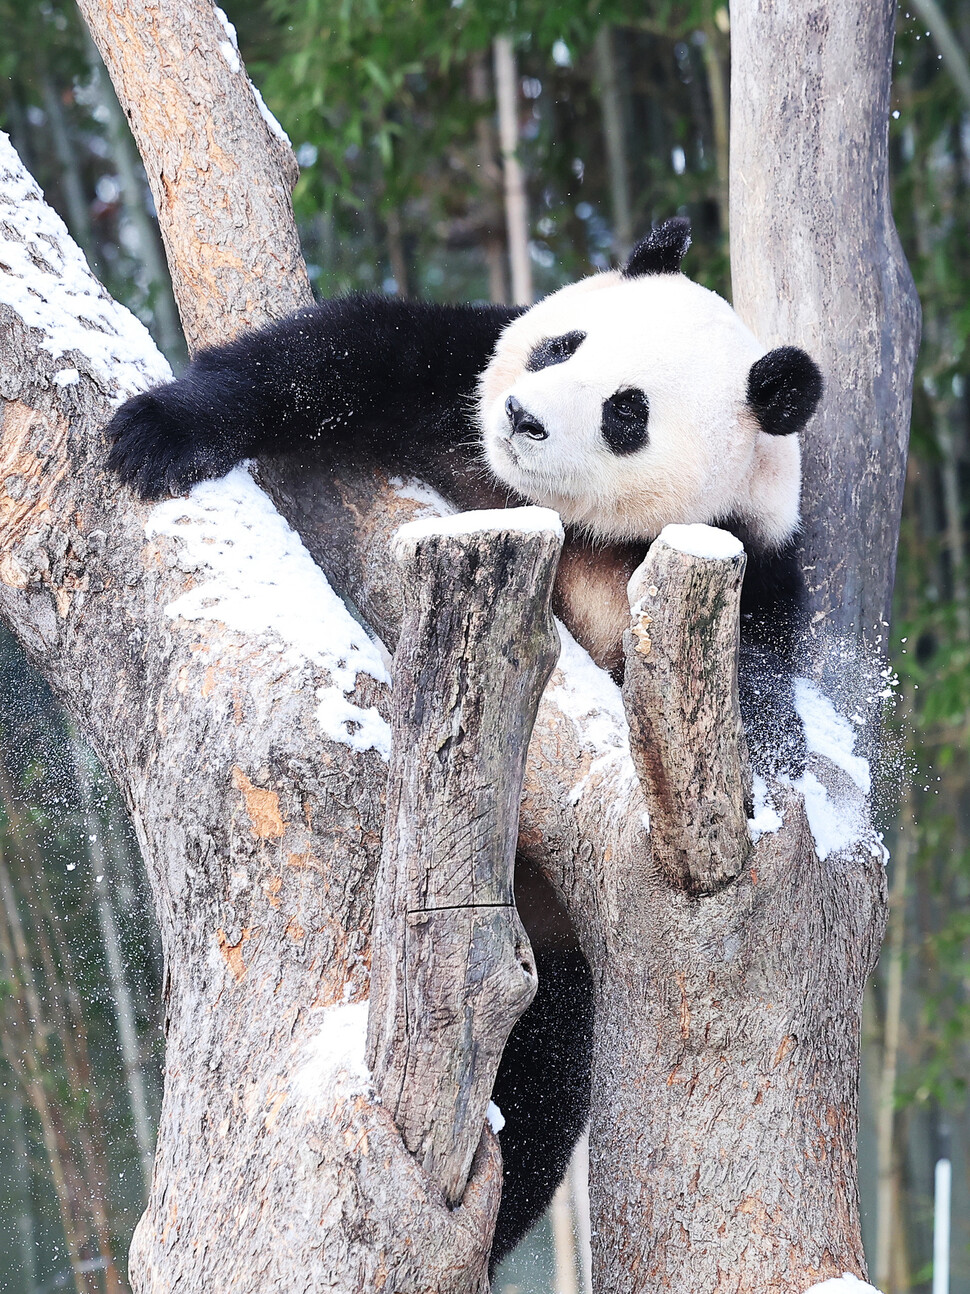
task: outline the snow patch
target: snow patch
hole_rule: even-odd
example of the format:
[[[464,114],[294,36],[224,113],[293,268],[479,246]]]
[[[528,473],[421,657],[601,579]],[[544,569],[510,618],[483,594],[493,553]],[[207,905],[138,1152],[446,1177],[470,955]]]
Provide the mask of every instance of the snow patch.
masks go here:
[[[59,385],[71,385],[69,374],[83,372],[120,399],[172,378],[171,371],[144,325],[113,299],[91,273],[84,258],[59,216],[46,203],[39,187],[26,170],[6,135],[0,133],[0,304],[10,307],[28,327],[39,330],[44,337],[39,346],[56,358],[69,355],[84,360],[78,367],[61,369]]]
[[[425,511],[438,516],[449,516],[457,511],[443,496],[418,478],[390,477],[388,484],[398,497],[421,504]]]
[[[365,1061],[369,999],[354,1003],[340,1003],[318,1009],[320,1020],[314,1035],[306,1044],[303,1059],[295,1068],[292,1083],[292,1094],[311,1107],[322,1105],[328,1097],[346,1096],[356,1092],[370,1093],[372,1078]]]
[[[827,789],[812,772],[807,771],[792,785],[804,796],[806,812],[819,859],[823,861],[831,854],[852,847],[865,833],[868,825],[864,801],[832,800]]]
[[[615,812],[620,812],[638,783],[629,748],[629,733],[620,690],[607,673],[599,668],[563,625],[556,621],[561,643],[560,659],[544,698],[573,723],[585,745],[592,746],[597,753],[584,776],[571,788],[568,802],[576,804],[595,779],[612,770],[615,780],[612,804]]]
[[[292,148],[290,138],[275,116],[267,106],[259,90],[250,79],[249,84],[260,114],[274,136],[281,140],[288,148]]]
[[[686,554],[709,560],[731,560],[743,554],[744,550],[743,544],[735,536],[724,530],[703,524],[669,524],[662,529],[658,538],[672,548]]]
[[[374,748],[386,758],[390,750],[390,727],[374,707],[358,707],[344,695],[352,692],[360,672],[387,684],[391,680],[376,646],[333,591],[300,539],[244,467],[237,467],[221,480],[200,482],[187,497],[164,501],[150,510],[145,526],[148,537],[166,536],[179,542],[179,568],[196,575],[197,585],[166,607],[167,615],[190,620],[214,620],[249,638],[264,634],[276,643],[286,665],[310,664],[328,670],[331,682],[317,691],[317,717],[326,736],[359,751]]]
[[[506,1126],[506,1121],[500,1107],[492,1101],[489,1101],[486,1112],[486,1119],[492,1131],[497,1135]]]
[[[756,773],[753,777],[753,785],[754,815],[748,821],[748,831],[752,843],[756,844],[763,835],[776,833],[783,826],[783,820],[770,801],[767,784],[761,776]]]
[[[75,368],[65,368],[54,374],[53,381],[57,386],[61,387],[78,384],[80,378],[79,371]]]
[[[866,799],[872,789],[868,760],[854,753],[857,731],[849,720],[842,716],[814,682],[804,678],[793,680],[795,705],[803,725],[808,753],[820,756],[842,770],[861,794],[857,797],[853,793],[833,795],[810,768],[793,785],[804,796],[807,815],[819,859],[824,861],[830,854],[852,847],[870,832]]]
[[[219,49],[233,73],[237,73],[241,71],[241,63],[236,50],[228,41],[219,42]]]
[[[521,533],[551,532],[564,539],[564,530],[558,513],[548,508],[528,506],[514,509],[488,509],[459,512],[450,515],[422,517],[401,526],[394,536],[393,546],[396,556],[404,544],[436,535],[458,535],[502,531],[515,531]]]
[[[884,842],[883,832],[873,831],[867,847],[871,855],[878,859],[884,868],[887,866],[891,856],[889,851]]]
[[[239,49],[236,29],[224,11],[219,6],[215,6],[215,13],[229,40],[219,42],[219,49],[233,73],[238,73],[242,67],[239,55]]]
[[[850,1273],[845,1273],[839,1278],[831,1278],[810,1287],[804,1294],[881,1294],[875,1287]]]
[[[387,761],[391,757],[391,730],[389,725],[374,707],[362,708],[349,701],[339,686],[320,687],[316,693],[317,706],[316,716],[323,732],[333,740],[339,741],[360,752],[374,749]]]
[[[219,42],[219,49],[233,73],[239,73],[242,69],[237,34],[235,27],[221,7],[215,6],[215,12],[229,40]],[[288,147],[292,147],[289,137],[277,119],[267,106],[259,90],[250,78],[246,78],[261,116],[273,134]]]
[[[808,750],[823,756],[845,771],[863,794],[868,795],[872,787],[868,760],[854,754],[857,733],[849,721],[837,712],[831,701],[825,696],[814,682],[804,678],[794,678],[794,696],[796,709],[803,724]]]

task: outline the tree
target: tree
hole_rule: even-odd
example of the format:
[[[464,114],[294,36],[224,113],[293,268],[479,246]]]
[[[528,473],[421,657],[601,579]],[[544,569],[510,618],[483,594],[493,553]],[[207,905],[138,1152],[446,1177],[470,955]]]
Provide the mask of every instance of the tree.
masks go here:
[[[401,734],[418,735],[400,700],[390,746],[388,675],[369,639],[331,593],[319,569],[405,663],[419,658],[429,679],[447,679],[451,636],[420,638],[441,540],[418,546],[404,602],[387,546],[398,525],[426,508],[426,496],[363,473],[315,480],[283,463],[260,463],[260,480],[307,546],[244,474],[149,510],[118,492],[100,471],[109,398],[165,375],[149,340],[96,286],[10,150],[4,156],[4,428],[0,522],[0,607],[14,631],[87,732],[126,796],[153,884],[166,954],[167,1080],[151,1200],[132,1247],[133,1288],[260,1289],[481,1290],[501,1177],[494,1138],[483,1127],[487,1068],[467,1080],[450,1147],[465,1146],[462,1168],[429,1151],[430,1175],[409,1151],[426,1149],[428,1073],[394,1118],[359,1066],[366,998],[386,945],[370,946],[382,835],[382,916],[392,927],[402,911],[395,881],[400,833],[428,812]],[[595,973],[597,1022],[591,1185],[598,1281],[612,1289],[762,1290],[864,1269],[854,1186],[855,1093],[862,984],[876,957],[883,918],[882,850],[867,821],[865,772],[848,727],[811,683],[803,689],[811,762],[802,786],[751,786],[732,682],[741,560],[692,556],[656,544],[634,580],[623,698],[569,641],[536,713],[517,828],[519,849],[546,873],[566,902]],[[216,10],[158,0],[80,4],[128,115],[149,174],[190,348],[279,316],[309,297],[288,202],[293,158],[256,98]],[[772,173],[767,157],[826,155],[817,118],[774,115],[735,135],[736,190]],[[864,56],[843,77],[839,102],[877,120],[889,75],[888,9],[844,15]],[[511,527],[476,543],[535,576],[516,635],[539,618],[548,589],[549,543]],[[884,581],[863,605],[860,580],[846,585],[860,625],[884,592],[894,546],[888,525],[877,544],[849,546],[851,571]],[[909,380],[912,312],[861,292],[868,326],[900,344],[896,391]],[[813,55],[825,72],[847,45],[829,11],[827,23],[787,33],[789,41],[819,39]],[[902,465],[868,445],[862,476],[875,493]],[[509,1021],[529,995],[511,971],[494,984]],[[464,935],[449,928],[428,954],[453,975]],[[836,267],[841,233],[811,224],[812,195],[800,237],[814,237]],[[465,662],[487,699],[495,663],[486,644]],[[506,845],[516,836],[515,794],[489,809]],[[845,535],[819,523],[813,553],[847,549]],[[508,723],[528,732],[535,695],[508,707]],[[391,991],[370,1032],[401,1027]],[[735,31],[735,86],[754,57]],[[388,800],[402,808],[384,830],[385,757],[392,751]],[[843,386],[830,380],[826,426],[836,426]],[[494,886],[507,888],[507,849],[493,851]],[[522,947],[514,921],[496,934],[496,950]],[[844,590],[832,575],[815,593],[837,606]],[[817,294],[802,293],[806,319],[825,319]],[[904,412],[894,394],[891,410],[868,406],[883,426]],[[880,133],[862,131],[878,174]],[[752,245],[743,225],[731,239],[738,257]],[[784,263],[764,237],[760,265]],[[470,785],[459,777],[446,801],[453,808]],[[754,789],[755,843],[744,810]],[[708,662],[706,687],[688,660]]]

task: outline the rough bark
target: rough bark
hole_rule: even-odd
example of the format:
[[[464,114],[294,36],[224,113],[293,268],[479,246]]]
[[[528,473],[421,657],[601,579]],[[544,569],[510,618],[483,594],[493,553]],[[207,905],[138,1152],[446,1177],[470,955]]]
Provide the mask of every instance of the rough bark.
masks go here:
[[[471,532],[425,534],[422,524],[400,531],[394,546],[404,589],[404,616],[394,664],[393,742],[381,865],[376,892],[368,1057],[378,1093],[400,1129],[405,1144],[454,1206],[462,1196],[509,1030],[534,997],[537,981],[531,947],[513,903],[513,871],[525,756],[540,696],[559,651],[549,603],[562,534],[557,516],[548,512],[548,530],[516,531],[517,512],[481,514],[491,527]],[[508,529],[498,529],[498,517],[508,517]]]
[[[669,546],[660,536],[629,584],[633,624],[626,644],[625,703],[630,723],[632,753],[648,806],[654,864],[664,872],[672,885],[699,894],[712,892],[738,875],[750,855],[747,807],[751,802],[751,780],[738,700],[737,663],[744,553],[730,560],[698,560]]]
[[[919,336],[919,303],[892,219],[888,170],[888,131],[895,6],[892,0],[806,7],[791,0],[749,0],[731,5],[731,243],[734,304],[765,346],[794,342],[811,351],[827,383],[820,408],[804,436],[803,549],[814,627],[886,645],[908,436],[913,369]]]
[[[597,968],[596,1095],[591,1133],[594,1271],[611,1270],[613,1291],[795,1291],[845,1271],[865,1274],[855,1187],[855,1117],[862,990],[878,950],[881,859],[863,853],[818,861],[799,797],[790,793],[778,805],[785,825],[757,843],[748,868],[716,896],[699,898],[671,887],[646,858],[617,881],[611,904],[628,914],[627,938],[615,940]]]
[[[190,350],[221,341],[243,328],[264,324],[310,302],[312,297],[289,199],[299,171],[287,139],[264,113],[235,48],[235,41],[210,3],[183,4],[175,0],[78,0],[78,5],[109,72],[147,169],[184,332]]]
[[[148,279],[152,313],[156,322],[160,348],[172,362],[183,356],[185,346],[156,222],[152,218],[148,208],[140,159],[133,143],[124,114],[108,79],[106,68],[90,37],[85,39],[99,104],[108,117],[109,139],[114,165],[117,171],[125,213],[135,230],[138,253]]]
[[[135,1290],[286,1291],[296,1288],[482,1291],[501,1174],[494,1139],[484,1131],[461,1206],[449,1211],[360,1070],[355,1046],[369,981],[371,910],[383,822],[384,760],[359,734],[385,731],[370,706],[389,712],[382,667],[335,606],[333,629],[310,647],[288,641],[279,607],[260,621],[236,619],[232,597],[200,597],[217,574],[204,517],[178,524],[189,504],[142,509],[100,474],[108,393],[151,379],[144,342],[125,351],[109,306],[101,364],[34,329],[16,297],[0,319],[5,404],[0,525],[0,609],[95,743],[129,801],[154,889],[166,952],[168,1036],[165,1095],[152,1194],[131,1255]],[[643,817],[650,789],[640,729],[632,758],[621,696],[569,639],[539,706],[526,771],[518,847],[553,879],[594,968],[597,1014],[591,1168],[595,1287],[604,1291],[785,1291],[846,1270],[864,1273],[855,1206],[854,1141],[859,1002],[881,929],[881,853],[866,825],[864,794],[842,768],[812,753],[813,792],[855,827],[834,847],[816,847],[799,792],[773,788],[781,824],[761,835],[745,865],[714,894],[689,892],[653,857]],[[220,339],[304,302],[284,173],[244,76],[218,48],[225,34],[206,5],[83,3],[145,158],[191,343]],[[405,484],[347,472],[331,482],[277,463],[260,471],[335,585],[391,647],[402,613],[386,542],[398,523],[432,505]],[[213,487],[214,526],[240,515],[239,483]],[[3,226],[8,241],[23,237],[25,196],[18,179]],[[38,241],[21,271],[57,279],[56,256]],[[730,749],[732,710],[723,697],[713,708],[716,744]],[[293,539],[273,530],[278,574],[298,569]],[[631,660],[630,715],[647,712],[635,660]],[[352,728],[324,727],[321,713],[344,705]],[[861,563],[840,519],[835,550]],[[262,495],[246,493],[241,512],[260,512]],[[700,850],[704,827],[686,821]],[[732,676],[729,652],[717,687]],[[671,748],[697,746],[686,733]]]
[[[327,1004],[359,1003],[367,991],[372,896],[386,765],[375,749],[360,751],[320,730],[317,692],[332,692],[342,650],[353,652],[353,622],[334,624],[334,651],[295,651],[269,614],[262,630],[231,628],[224,569],[212,567],[175,519],[171,533],[145,534],[149,511],[104,477],[101,427],[110,414],[109,398],[165,376],[145,333],[98,289],[11,155],[3,155],[5,264],[32,274],[30,295],[5,294],[2,310],[3,492],[0,509],[0,608],[28,651],[78,719],[126,796],[155,893],[166,957],[167,1076],[152,1193],[130,1256],[133,1284],[138,1290],[291,1290],[295,1281],[351,1291],[372,1287],[389,1271],[400,1288],[466,1290],[482,1284],[501,1178],[497,1147],[486,1136],[461,1208],[450,1212],[402,1144],[387,1113],[350,1083],[342,1087],[316,1054],[327,1033]],[[233,331],[236,289],[212,296],[192,271],[209,256],[198,250],[179,278],[199,287],[197,319],[209,308],[210,335]],[[383,687],[364,667],[346,700],[364,718]],[[273,529],[260,537],[263,553],[285,570],[293,539]],[[208,193],[230,247],[236,216],[215,185]],[[214,584],[214,615],[198,614],[181,598]],[[276,302],[260,293],[252,278],[252,316],[268,317]],[[134,58],[146,45],[132,36],[120,52]],[[336,1201],[352,1196],[358,1208],[344,1214]],[[254,237],[273,239],[274,231],[253,225]],[[228,500],[220,529],[238,512]],[[91,326],[60,327],[83,315]],[[258,492],[240,506],[259,508]]]

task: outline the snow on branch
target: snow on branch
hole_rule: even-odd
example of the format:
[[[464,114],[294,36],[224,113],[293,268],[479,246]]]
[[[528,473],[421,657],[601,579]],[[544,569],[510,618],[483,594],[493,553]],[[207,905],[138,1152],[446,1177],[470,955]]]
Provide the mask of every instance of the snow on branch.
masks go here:
[[[386,759],[390,752],[390,727],[375,708],[355,706],[346,696],[354,691],[359,672],[389,686],[391,680],[376,645],[332,590],[322,570],[310,556],[300,538],[242,466],[221,480],[199,483],[186,498],[162,502],[151,509],[144,529],[150,538],[162,535],[177,541],[179,568],[194,575],[195,585],[165,608],[168,615],[188,620],[218,621],[249,640],[266,635],[280,652],[282,662],[295,668],[307,664],[327,669],[331,683],[317,688],[317,718],[326,737],[360,751],[374,748]]]
[[[92,273],[60,217],[48,206],[37,183],[27,171],[7,136],[0,132],[0,302],[16,313],[27,327],[41,331],[40,348],[56,358],[70,361],[52,377],[60,388],[75,385],[82,373],[96,381],[105,393],[125,397],[171,376],[170,369],[144,325],[111,297]]]

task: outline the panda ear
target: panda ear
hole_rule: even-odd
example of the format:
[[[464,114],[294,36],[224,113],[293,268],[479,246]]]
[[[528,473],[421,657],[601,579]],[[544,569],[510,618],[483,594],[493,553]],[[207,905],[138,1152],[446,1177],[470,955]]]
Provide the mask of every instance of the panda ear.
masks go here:
[[[673,274],[679,272],[681,262],[691,243],[690,220],[685,217],[674,217],[663,222],[652,230],[650,234],[635,246],[621,272],[623,276],[629,278],[654,274]]]
[[[823,379],[817,365],[804,351],[796,347],[786,346],[771,351],[753,364],[748,375],[747,394],[748,403],[758,420],[762,431],[772,435],[787,435],[800,431],[814,412],[823,390]]]

